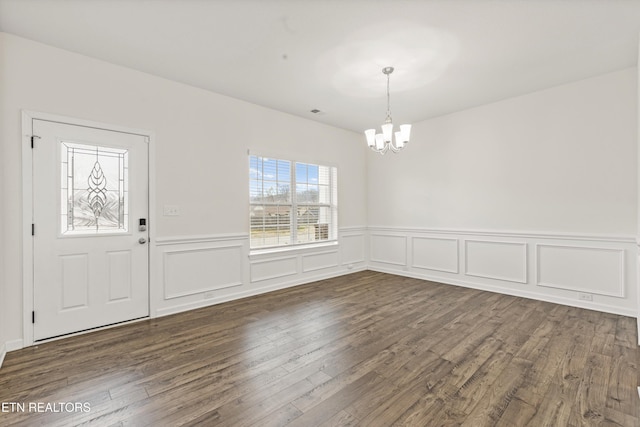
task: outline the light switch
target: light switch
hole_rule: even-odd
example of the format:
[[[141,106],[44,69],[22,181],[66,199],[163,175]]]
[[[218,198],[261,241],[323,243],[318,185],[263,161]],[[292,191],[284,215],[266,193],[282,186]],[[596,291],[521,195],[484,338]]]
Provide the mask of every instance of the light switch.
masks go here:
[[[180,214],[180,210],[179,206],[173,205],[164,205],[163,211],[163,215],[166,216],[179,216]]]

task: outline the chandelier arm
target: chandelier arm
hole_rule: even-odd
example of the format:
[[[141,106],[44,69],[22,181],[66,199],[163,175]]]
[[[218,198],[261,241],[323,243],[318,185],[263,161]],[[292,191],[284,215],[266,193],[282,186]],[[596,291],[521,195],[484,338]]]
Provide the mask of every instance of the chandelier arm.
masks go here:
[[[391,148],[395,154],[401,151],[405,147],[404,145],[399,147],[394,144],[391,144]]]
[[[375,148],[372,148],[373,150],[381,155],[384,155],[388,150],[389,152],[389,144],[387,143],[385,143],[383,147],[379,149]]]
[[[387,144],[385,144],[385,146],[383,148],[379,149],[374,146],[370,147],[369,148],[373,151],[377,153],[384,154],[386,152],[387,148]]]

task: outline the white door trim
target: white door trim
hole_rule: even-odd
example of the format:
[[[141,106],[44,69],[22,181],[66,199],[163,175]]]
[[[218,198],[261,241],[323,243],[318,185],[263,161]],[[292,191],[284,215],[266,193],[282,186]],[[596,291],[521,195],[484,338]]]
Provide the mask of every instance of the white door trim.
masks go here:
[[[151,243],[156,241],[155,192],[155,135],[151,131],[52,114],[26,110],[22,110],[22,215],[23,221],[22,246],[23,278],[22,282],[23,296],[23,347],[34,345],[34,332],[31,314],[34,309],[33,291],[34,287],[34,263],[33,242],[31,232],[31,225],[33,221],[33,170],[31,145],[32,123],[35,119],[134,134],[146,137],[149,144],[149,169],[149,238]],[[149,255],[149,291],[150,317],[155,317],[156,308],[154,286],[155,252],[150,246]]]

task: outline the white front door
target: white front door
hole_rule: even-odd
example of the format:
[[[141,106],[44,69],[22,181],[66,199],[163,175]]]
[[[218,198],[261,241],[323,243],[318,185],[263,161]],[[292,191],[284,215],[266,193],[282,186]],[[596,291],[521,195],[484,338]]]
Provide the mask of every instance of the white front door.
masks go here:
[[[149,270],[148,230],[144,230],[148,216],[148,141],[146,136],[37,119],[34,119],[33,178],[34,340],[40,340],[143,317],[149,315]]]

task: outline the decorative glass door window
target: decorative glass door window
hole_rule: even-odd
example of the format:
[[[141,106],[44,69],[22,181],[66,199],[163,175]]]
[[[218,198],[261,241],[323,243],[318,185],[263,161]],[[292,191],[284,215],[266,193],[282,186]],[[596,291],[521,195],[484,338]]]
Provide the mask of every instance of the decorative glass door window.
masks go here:
[[[128,232],[129,217],[128,212],[128,150],[73,143],[61,141],[61,235],[83,234],[124,233]]]

